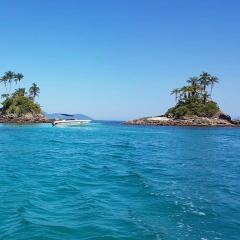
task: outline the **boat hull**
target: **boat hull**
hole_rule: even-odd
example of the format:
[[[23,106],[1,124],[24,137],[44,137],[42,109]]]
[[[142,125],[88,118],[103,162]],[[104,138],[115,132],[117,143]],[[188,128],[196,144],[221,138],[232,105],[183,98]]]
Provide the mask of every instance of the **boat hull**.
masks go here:
[[[91,122],[91,120],[58,120],[53,122],[53,126],[80,126],[85,125]]]

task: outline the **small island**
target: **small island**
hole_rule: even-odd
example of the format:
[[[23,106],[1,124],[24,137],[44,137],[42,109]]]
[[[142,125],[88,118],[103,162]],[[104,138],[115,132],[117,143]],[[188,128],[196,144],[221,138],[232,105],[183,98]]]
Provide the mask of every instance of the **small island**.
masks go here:
[[[12,71],[8,71],[0,78],[0,82],[2,85],[5,93],[1,95],[2,100],[1,104],[2,106],[0,110],[0,123],[47,123],[51,121],[43,115],[41,107],[36,101],[36,98],[39,96],[40,90],[36,83],[33,83],[28,92],[27,92],[25,88],[21,88],[21,83],[24,77],[22,73],[16,73]],[[13,92],[12,90],[13,83],[15,85],[15,89]]]
[[[213,101],[211,97],[213,88],[219,81],[218,77],[213,76],[206,72],[202,72],[198,77],[192,77],[187,81],[187,85],[183,86],[184,87],[174,89],[171,93],[171,95],[175,95],[176,105],[168,110],[165,114],[160,116],[154,117],[147,117],[139,119],[131,120],[125,122],[125,124],[138,125],[144,125],[167,126],[211,126],[215,127],[222,126],[240,126],[240,121],[236,120],[232,120],[230,116],[223,113],[217,103]]]

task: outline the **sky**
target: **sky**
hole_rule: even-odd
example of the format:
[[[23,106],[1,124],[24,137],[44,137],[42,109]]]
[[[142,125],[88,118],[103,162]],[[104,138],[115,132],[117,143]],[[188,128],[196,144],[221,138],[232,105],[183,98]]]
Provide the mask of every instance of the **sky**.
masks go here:
[[[203,70],[219,77],[220,82],[213,90],[213,99],[217,101],[224,112],[236,116],[240,116],[240,1],[236,0],[229,1],[225,0],[126,0],[40,0],[0,0],[0,75],[9,70],[23,73],[24,77],[23,86],[27,88],[34,82],[38,84],[41,90],[40,96],[38,100],[45,112],[83,113],[95,119],[114,120],[124,120],[147,116],[155,116],[165,113],[168,108],[174,105],[174,97],[170,95],[171,90],[177,87],[181,87],[189,77],[199,75]],[[0,92],[4,89],[0,85]]]

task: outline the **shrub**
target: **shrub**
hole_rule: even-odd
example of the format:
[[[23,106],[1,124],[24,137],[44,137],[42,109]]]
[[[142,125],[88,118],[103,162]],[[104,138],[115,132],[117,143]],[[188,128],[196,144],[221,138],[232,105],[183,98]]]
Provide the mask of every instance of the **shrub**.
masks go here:
[[[2,103],[3,107],[2,110],[2,114],[15,114],[20,115],[28,113],[36,113],[36,114],[41,112],[41,108],[39,104],[35,103],[28,97],[21,95],[13,95],[12,97],[8,98]]]
[[[213,117],[216,113],[220,112],[220,108],[218,106],[216,102],[211,101],[204,103],[197,101],[194,101],[190,102],[183,102],[178,104],[174,107],[169,109],[166,114],[166,116],[172,117],[179,118],[186,116],[190,117],[192,116],[205,117]]]

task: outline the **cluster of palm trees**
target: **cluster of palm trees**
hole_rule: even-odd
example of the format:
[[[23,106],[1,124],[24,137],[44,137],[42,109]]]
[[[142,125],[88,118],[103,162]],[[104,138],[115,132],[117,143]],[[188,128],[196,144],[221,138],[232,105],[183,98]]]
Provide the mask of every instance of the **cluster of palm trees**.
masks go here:
[[[9,93],[1,94],[2,98],[7,98],[11,96],[21,95],[24,96],[27,94],[25,90],[25,88],[21,88],[20,85],[24,77],[22,73],[16,73],[12,71],[6,71],[2,77],[0,77],[0,83],[1,83],[5,86],[6,90]],[[36,85],[38,84],[33,83],[29,90],[29,97],[34,101],[36,97],[38,97],[40,92],[40,88]],[[9,94],[11,93],[12,83],[18,84],[18,88],[13,94]]]
[[[212,90],[215,84],[219,82],[218,78],[215,76],[213,76],[206,72],[202,72],[199,77],[192,77],[188,80],[187,81],[188,85],[181,87],[183,88],[178,88],[174,89],[171,93],[171,95],[175,95],[177,103],[185,102],[187,102],[198,101],[204,103],[204,104],[211,98]],[[208,88],[210,88],[210,92],[209,93]]]
[[[19,89],[20,87],[20,83],[24,77],[23,74],[19,73],[16,73],[12,71],[8,71],[0,78],[0,82],[4,84],[7,90],[7,85],[11,86],[10,87],[10,92],[11,90],[12,81],[13,82],[15,82],[15,84],[19,84]]]

